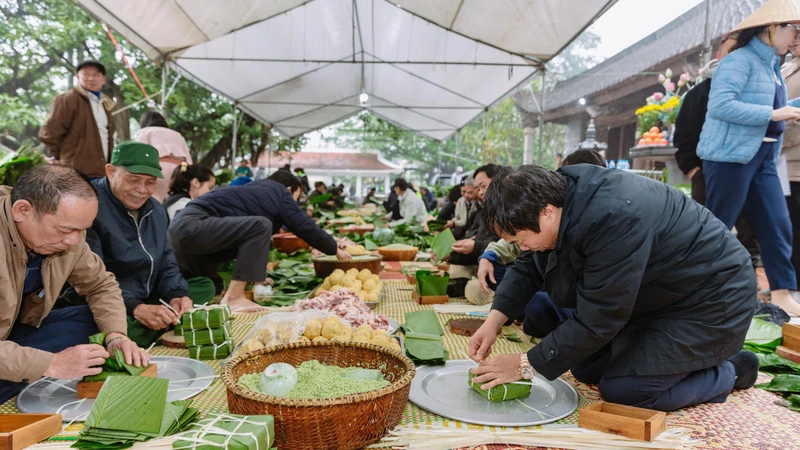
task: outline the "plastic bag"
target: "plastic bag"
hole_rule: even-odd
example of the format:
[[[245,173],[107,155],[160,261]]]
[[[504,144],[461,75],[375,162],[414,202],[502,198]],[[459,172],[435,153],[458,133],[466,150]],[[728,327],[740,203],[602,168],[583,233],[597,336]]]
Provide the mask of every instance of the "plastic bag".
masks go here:
[[[308,311],[297,312],[275,313],[269,314],[257,320],[254,326],[245,338],[245,342],[249,339],[256,339],[262,343],[265,347],[293,343],[304,333],[307,322],[311,320],[317,320],[321,321],[330,316],[334,316],[334,314],[328,311],[314,310],[306,310]]]

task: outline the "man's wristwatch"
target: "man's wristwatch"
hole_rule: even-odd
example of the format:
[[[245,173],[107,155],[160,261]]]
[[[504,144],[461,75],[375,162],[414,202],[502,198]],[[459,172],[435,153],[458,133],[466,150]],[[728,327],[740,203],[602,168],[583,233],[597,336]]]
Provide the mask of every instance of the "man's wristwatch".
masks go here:
[[[520,356],[520,367],[519,369],[521,378],[525,380],[532,380],[535,374],[535,370],[532,367],[527,357],[527,353],[521,353]]]

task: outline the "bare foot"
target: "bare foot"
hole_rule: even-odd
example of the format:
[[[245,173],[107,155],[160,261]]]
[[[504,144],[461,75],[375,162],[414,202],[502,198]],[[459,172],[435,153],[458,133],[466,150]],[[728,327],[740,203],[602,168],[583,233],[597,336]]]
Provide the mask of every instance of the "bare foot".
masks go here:
[[[263,307],[252,301],[244,297],[231,298],[227,296],[223,297],[220,303],[223,305],[228,305],[232,312],[246,313],[253,312],[259,312],[266,311],[268,308]]]
[[[771,302],[782,309],[791,316],[800,316],[800,303],[794,300],[794,299],[788,290],[771,291]]]

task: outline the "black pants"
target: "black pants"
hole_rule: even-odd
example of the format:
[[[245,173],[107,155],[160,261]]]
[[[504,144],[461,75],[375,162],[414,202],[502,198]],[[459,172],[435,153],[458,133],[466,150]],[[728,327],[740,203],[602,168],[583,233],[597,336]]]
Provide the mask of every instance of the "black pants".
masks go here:
[[[271,221],[262,216],[238,217],[214,217],[201,209],[188,205],[175,218],[169,226],[169,239],[174,251],[179,268],[184,277],[189,278],[200,276],[208,277],[214,281],[218,294],[222,289],[222,280],[218,273],[222,263],[236,258],[232,279],[236,281],[259,282],[266,280],[266,271],[273,227]]]
[[[753,226],[746,213],[742,212],[736,222],[735,226],[737,233],[737,238],[751,256],[754,266],[761,266],[760,259],[760,252],[754,226]],[[706,202],[706,182],[704,174],[701,168],[694,176],[691,180],[692,192],[692,198],[698,203],[705,206]],[[800,226],[800,221],[797,225]]]
[[[703,403],[720,403],[725,402],[735,383],[735,370],[732,364],[726,361],[716,366],[687,373],[655,376],[633,376],[605,377],[604,373],[612,355],[610,343],[598,351],[588,357],[571,369],[572,374],[578,381],[588,384],[599,384],[599,390],[604,400],[614,403],[663,411],[672,411]],[[561,324],[553,321],[539,322],[537,329],[547,335]],[[569,316],[562,316],[561,323]]]
[[[792,254],[791,260],[795,270],[798,283],[798,287],[800,287],[800,182],[790,182],[791,194],[787,199],[788,207],[793,231]]]

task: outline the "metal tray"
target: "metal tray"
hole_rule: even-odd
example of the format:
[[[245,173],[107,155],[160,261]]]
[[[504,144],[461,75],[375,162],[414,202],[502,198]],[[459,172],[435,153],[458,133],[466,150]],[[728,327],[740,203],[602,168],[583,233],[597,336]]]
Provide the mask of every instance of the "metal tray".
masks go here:
[[[533,426],[557,421],[572,414],[579,405],[579,395],[572,385],[559,378],[551,382],[539,374],[534,378],[530,396],[519,401],[490,402],[472,389],[468,384],[468,370],[476,366],[474,362],[467,360],[446,361],[445,366],[424,366],[418,367],[411,386],[409,401],[430,412],[456,421],[488,426]]]
[[[375,309],[383,300],[385,295],[386,289],[386,283],[384,282],[380,293],[376,302],[363,302],[371,309]]]
[[[28,385],[17,397],[16,403],[19,410],[24,413],[45,414],[62,414],[62,420],[66,422],[75,421],[80,422],[85,421],[94,404],[95,399],[86,399],[82,401],[77,399],[75,390],[78,380],[57,380],[45,377]],[[158,377],[170,380],[167,401],[185,400],[195,396],[210,386],[215,381],[213,368],[204,362],[184,357],[162,356],[153,356],[150,360],[158,366]]]

